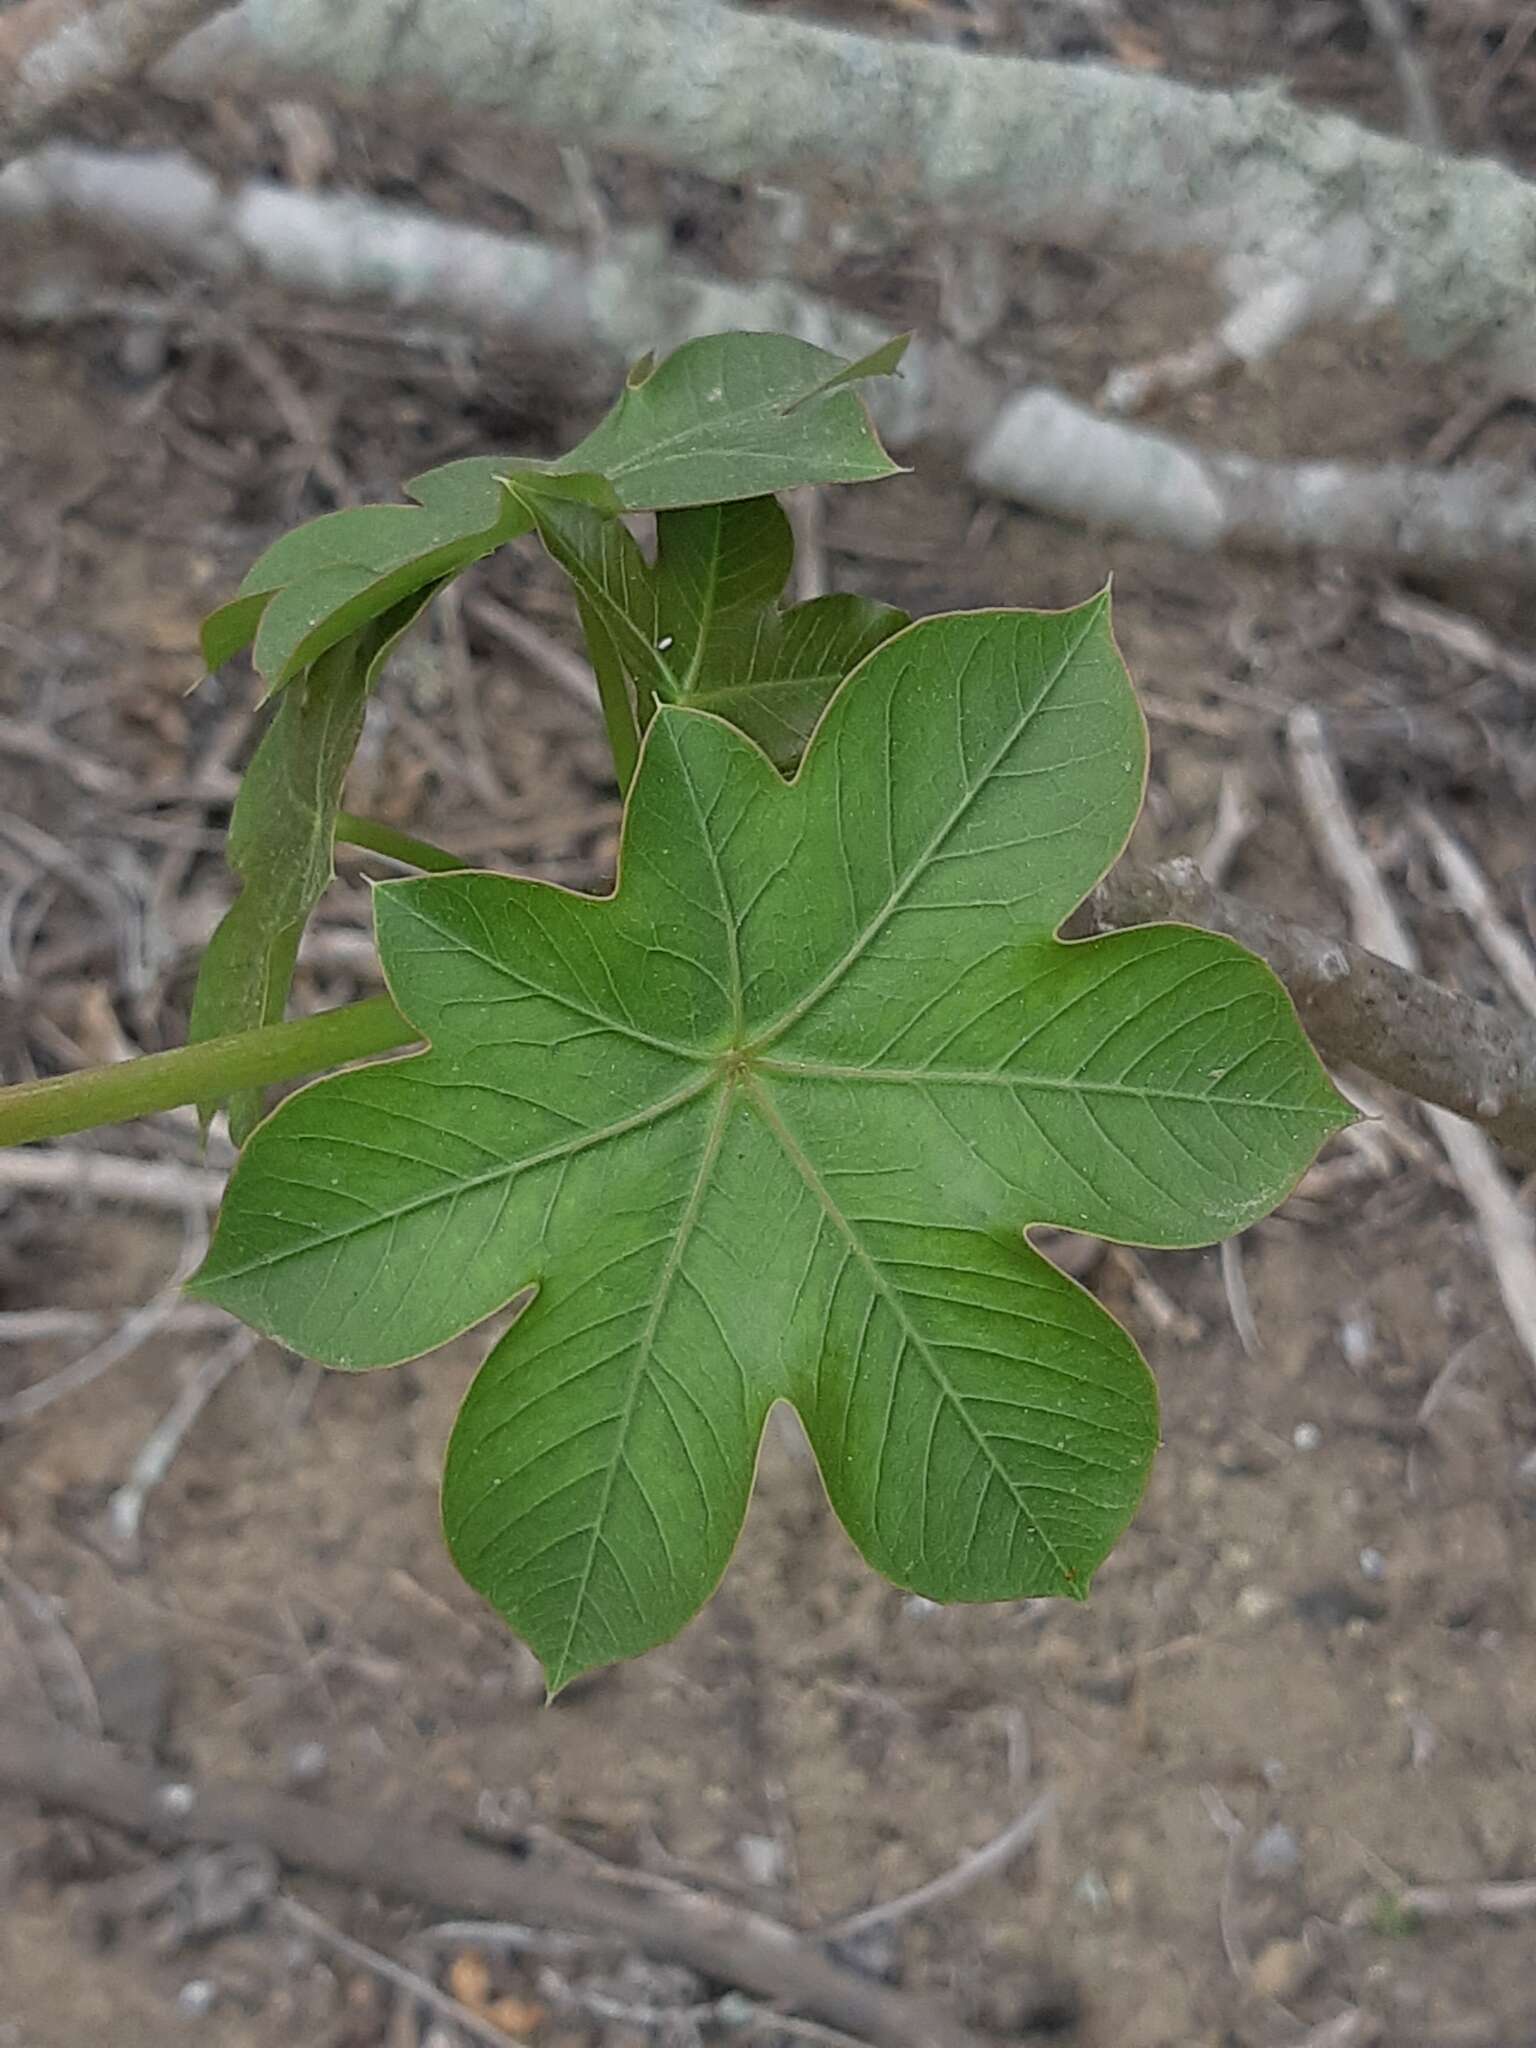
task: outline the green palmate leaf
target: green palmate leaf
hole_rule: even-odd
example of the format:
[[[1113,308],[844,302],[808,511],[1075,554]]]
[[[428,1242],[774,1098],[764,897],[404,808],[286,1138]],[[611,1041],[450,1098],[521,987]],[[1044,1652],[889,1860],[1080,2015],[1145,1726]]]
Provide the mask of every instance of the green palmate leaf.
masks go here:
[[[302,933],[312,911],[332,878],[335,823],[370,689],[388,652],[434,593],[431,585],[405,600],[353,638],[327,651],[282,699],[242,781],[230,824],[227,856],[242,885],[204,952],[193,1003],[188,1039],[198,1042],[277,1021],[284,1015]],[[259,1097],[246,1092],[229,1102],[231,1136],[240,1144],[260,1115]],[[220,1105],[206,1105],[205,1117]]]
[[[469,1392],[448,1456],[444,1517],[460,1568],[534,1645],[553,1684],[674,1633],[717,1583],[739,1531],[766,1411],[783,1398],[803,1417],[836,1511],[867,1559],[901,1584],[943,1601],[1082,1593],[1139,1499],[1157,1435],[1155,1391],[1133,1345],[1115,1321],[1028,1245],[1024,1229],[1044,1221],[1153,1246],[1201,1244],[1251,1223],[1287,1191],[1324,1136],[1349,1120],[1268,969],[1227,940],[1169,925],[1066,945],[1053,934],[1122,846],[1143,793],[1145,733],[1100,600],[1068,614],[988,613],[925,621],[885,641],[844,683],[791,784],[730,725],[690,707],[659,711],[629,800],[618,891],[600,902],[513,878],[462,874],[389,885],[376,893],[378,936],[394,996],[430,1051],[319,1083],[284,1103],[246,1148],[196,1290],[308,1354],[354,1368],[415,1356],[535,1288]]]

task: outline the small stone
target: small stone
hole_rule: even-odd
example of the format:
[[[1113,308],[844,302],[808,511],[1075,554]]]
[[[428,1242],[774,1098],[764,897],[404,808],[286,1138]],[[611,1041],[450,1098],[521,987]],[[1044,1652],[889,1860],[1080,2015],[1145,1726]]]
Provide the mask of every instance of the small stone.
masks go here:
[[[209,1979],[192,1979],[182,1984],[177,1994],[177,2004],[182,2011],[194,2017],[201,2017],[211,2011],[217,1999],[217,1986]]]
[[[1300,1846],[1292,1830],[1279,1822],[1264,1829],[1251,1846],[1248,1858],[1249,1868],[1255,1878],[1272,1882],[1287,1877],[1296,1871],[1300,1863]]]
[[[1301,1942],[1293,1940],[1277,1940],[1268,1944],[1255,1959],[1252,1970],[1252,1988],[1262,1996],[1281,2004],[1287,2004],[1304,1991],[1316,1972],[1318,1963]]]
[[[756,1886],[769,1887],[778,1884],[784,1875],[784,1854],[780,1843],[772,1837],[756,1834],[749,1834],[739,1837],[736,1845],[738,1858],[749,1881]]]
[[[329,1755],[325,1745],[317,1740],[297,1744],[289,1751],[287,1759],[287,1772],[289,1783],[297,1787],[317,1784],[326,1774],[329,1764]]]
[[[1298,1451],[1309,1452],[1315,1451],[1322,1443],[1322,1432],[1316,1424],[1311,1422],[1303,1422],[1296,1426],[1292,1434],[1293,1445]]]
[[[1080,1904],[1097,1914],[1102,1914],[1110,1908],[1112,1900],[1110,1891],[1101,1873],[1091,1868],[1081,1876],[1074,1888],[1073,1897]]]
[[[1362,1575],[1369,1580],[1376,1582],[1385,1578],[1387,1569],[1387,1561],[1382,1551],[1374,1546],[1366,1546],[1359,1554],[1359,1565]]]
[[[1235,1602],[1236,1611],[1242,1619],[1252,1622],[1262,1622],[1277,1613],[1283,1604],[1281,1597],[1271,1589],[1260,1585],[1247,1585],[1240,1590]]]
[[[1345,1319],[1339,1326],[1339,1343],[1346,1362],[1353,1370],[1358,1370],[1370,1360],[1376,1348],[1376,1338],[1374,1324],[1368,1313],[1363,1312]]]

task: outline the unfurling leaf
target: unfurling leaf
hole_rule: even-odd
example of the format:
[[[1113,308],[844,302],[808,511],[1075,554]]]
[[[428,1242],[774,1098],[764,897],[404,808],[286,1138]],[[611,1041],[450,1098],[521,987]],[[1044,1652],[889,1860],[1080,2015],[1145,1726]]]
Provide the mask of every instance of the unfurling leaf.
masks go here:
[[[389,651],[435,592],[430,585],[325,654],[281,699],[240,785],[229,828],[226,854],[242,886],[202,954],[188,1034],[193,1043],[278,1021],[284,1014],[305,925],[333,876],[334,833],[346,775],[361,731],[368,694]],[[230,1133],[240,1145],[260,1116],[260,1097],[247,1091],[229,1101]],[[204,1105],[205,1123],[221,1104]]]
[[[837,1513],[870,1563],[937,1601],[1082,1594],[1139,1500],[1158,1432],[1152,1380],[1121,1326],[1025,1241],[1040,1222],[1160,1247],[1204,1243],[1246,1226],[1284,1196],[1324,1136],[1349,1120],[1268,969],[1226,939],[1167,925],[1066,945],[1055,931],[1121,849],[1143,795],[1145,731],[1099,600],[1068,614],[984,613],[928,620],[883,641],[840,688],[791,783],[726,722],[686,705],[657,713],[628,804],[619,887],[600,901],[514,878],[466,874],[387,885],[375,895],[379,945],[395,998],[431,1050],[316,1084],[286,1102],[247,1146],[196,1290],[313,1357],[356,1368],[413,1357],[536,1289],[470,1389],[449,1450],[443,1514],[459,1566],[538,1651],[552,1684],[674,1634],[719,1581],[740,1527],[766,1412],[782,1398],[801,1414]]]
[[[203,628],[204,661],[215,669],[255,640],[254,663],[272,691],[281,688],[326,651],[422,587],[439,584],[533,527],[533,506],[552,502],[586,506],[610,518],[622,511],[657,510],[751,497],[796,485],[873,480],[896,473],[850,383],[894,370],[904,344],[893,342],[856,365],[786,335],[716,335],[686,344],[624,391],[594,432],[555,463],[516,457],[475,457],[425,473],[406,484],[415,505],[363,506],[329,513],[282,537],[257,560],[236,598],[210,616]]]

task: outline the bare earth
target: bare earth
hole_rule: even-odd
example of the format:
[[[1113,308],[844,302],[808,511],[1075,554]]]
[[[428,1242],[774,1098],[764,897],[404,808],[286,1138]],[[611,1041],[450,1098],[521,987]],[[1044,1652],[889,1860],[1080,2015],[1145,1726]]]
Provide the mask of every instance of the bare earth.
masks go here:
[[[1032,1851],[961,1897],[900,1921],[860,1957],[1002,2038],[1050,2028],[1076,2048],[1279,2048],[1353,2006],[1396,2048],[1493,2048],[1536,2039],[1532,1919],[1406,1922],[1378,1903],[1395,1883],[1497,1881],[1536,1873],[1536,1396],[1462,1200],[1408,1106],[1396,1103],[1366,1153],[1346,1140],[1239,1250],[1259,1343],[1244,1352],[1217,1252],[1101,1258],[1087,1280],[1144,1344],[1162,1385],[1165,1440],[1145,1506],[1087,1604],[938,1611],[870,1578],[837,1528],[792,1422],[771,1429],[748,1530],[720,1595],[677,1643],[543,1707],[530,1661],[454,1576],[435,1525],[440,1453],[485,1336],[389,1374],[330,1377],[262,1345],[230,1375],[149,1502],[136,1561],[103,1543],[103,1506],[217,1332],[165,1330],[83,1392],[0,1432],[0,1716],[52,1713],[187,1773],[302,1786],[344,1807],[416,1801],[505,1837],[540,1828],[622,1864],[704,1883],[806,1928],[917,1886],[984,1842],[1045,1787],[1058,1801]],[[103,250],[93,273],[115,311],[40,332],[0,321],[0,1070],[7,1078],[179,1040],[198,945],[225,898],[218,765],[249,749],[251,678],[235,670],[195,695],[197,621],[282,526],[460,452],[566,443],[604,394],[563,394],[510,344],[477,352],[472,379],[440,350],[397,346],[386,320],[201,287]],[[1154,779],[1138,844],[1160,855],[1205,843],[1224,772],[1239,770],[1260,812],[1229,886],[1332,927],[1340,921],[1299,828],[1277,733],[1294,702],[1328,711],[1361,818],[1436,973],[1486,993],[1491,971],[1437,894],[1409,815],[1423,801],[1472,844],[1518,924],[1534,876],[1528,821],[1536,774],[1528,688],[1382,620],[1386,581],[1323,563],[1237,566],[1060,528],[988,505],[927,461],[914,477],[828,502],[823,533],[831,580],[924,610],[1077,601],[1113,574],[1119,636],[1153,717]],[[0,2048],[152,2048],[185,2038],[232,2048],[397,2048],[434,2037],[376,1976],[263,1917],[180,1947],[105,1884],[154,1860],[126,1836],[0,1803]],[[497,640],[475,601],[489,594],[572,641],[565,600],[534,558],[514,552],[409,649],[380,697],[352,803],[503,866],[601,887],[617,824],[600,735],[587,713]],[[1361,336],[1298,348],[1270,373],[1167,409],[1160,424],[1262,452],[1417,455],[1475,391]],[[1350,7],[1187,3],[1126,9],[1114,55],[1211,80],[1271,70],[1369,119],[1397,121],[1390,71]],[[124,1309],[164,1287],[185,1246],[176,1215],[0,1194],[0,1308]],[[1023,256],[1004,353],[1076,391],[1185,335],[1191,288],[1048,254]],[[533,2048],[688,2038],[643,2015],[721,1991],[619,1957],[495,1956],[487,1980],[449,1942],[438,1975]],[[326,114],[334,176],[504,227],[561,222],[565,191],[540,153],[456,123],[449,134]],[[1497,56],[1450,5],[1428,11],[1437,82],[1458,143],[1536,157],[1536,56],[1510,65],[1487,106],[1475,97]],[[750,203],[657,170],[598,165],[616,211],[665,214],[703,261],[749,260]],[[181,141],[230,174],[291,169],[292,131],[235,99],[207,112],[152,106],[121,139]],[[358,993],[369,862],[350,860],[323,921],[332,943],[301,989],[314,1006]],[[293,1895],[392,1956],[423,1915],[294,1875]],[[895,325],[933,315],[933,252],[916,245],[903,273],[842,283]],[[1529,649],[1531,597],[1473,582],[1416,592]],[[0,1348],[0,1403],[82,1353],[79,1337]],[[1067,29],[1101,10],[996,6],[993,39],[1039,48],[1035,12]],[[195,1134],[170,1126],[111,1134],[117,1152],[195,1164]],[[1482,426],[1474,450],[1530,463],[1529,406]],[[861,4],[843,19],[965,21]],[[130,310],[151,289],[173,309],[158,326]]]

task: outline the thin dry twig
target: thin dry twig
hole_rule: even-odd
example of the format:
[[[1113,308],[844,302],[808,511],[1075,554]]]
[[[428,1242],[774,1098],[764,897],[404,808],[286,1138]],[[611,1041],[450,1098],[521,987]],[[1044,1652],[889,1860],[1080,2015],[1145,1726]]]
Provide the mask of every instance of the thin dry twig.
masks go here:
[[[55,1602],[40,1594],[1,1560],[0,1583],[13,1607],[26,1615],[34,1638],[27,1646],[46,1698],[52,1697],[42,1668],[49,1665],[60,1677],[71,1702],[70,1724],[86,1733],[99,1736],[103,1726],[99,1700],[85,1663],[71,1635],[64,1626]]]
[[[1476,860],[1462,841],[1440,822],[1426,805],[1415,810],[1415,823],[1429,845],[1443,884],[1459,912],[1472,928],[1486,954],[1517,1001],[1531,1016],[1536,1017],[1536,964],[1528,944],[1502,915],[1493,891]]]
[[[1221,887],[1235,858],[1261,821],[1261,813],[1246,775],[1235,765],[1223,770],[1218,799],[1217,815],[1206,843],[1196,858],[1201,873],[1212,887]]]
[[[33,144],[62,116],[85,100],[123,84],[164,55],[190,31],[224,9],[225,0],[61,0],[26,0],[0,15],[0,163]]]
[[[1529,687],[1536,687],[1536,660],[1501,642],[1476,620],[1447,607],[1394,590],[1382,596],[1376,608],[1380,620],[1411,637],[1420,636],[1431,640],[1456,658]]]
[[[87,1201],[102,1201],[182,1213],[190,1209],[215,1210],[222,1199],[227,1177],[213,1171],[164,1162],[153,1162],[83,1150],[27,1147],[0,1151],[0,1193],[42,1194]]]
[[[1246,1827],[1211,1784],[1200,1786],[1200,1796],[1213,1823],[1226,1840],[1227,1848],[1218,1907],[1218,1926],[1224,1952],[1234,1975],[1245,1984],[1252,1979],[1252,1957],[1236,1918],[1237,1888],[1241,1852],[1247,1833]]]
[[[475,595],[466,604],[467,615],[540,668],[569,698],[596,712],[600,707],[600,698],[591,668],[583,659],[533,621],[489,595]]]
[[[1241,1236],[1233,1236],[1222,1241],[1220,1248],[1220,1270],[1231,1321],[1245,1355],[1251,1359],[1259,1356],[1262,1346],[1248,1291],[1243,1257]]]
[[[1536,1915],[1536,1878],[1449,1886],[1411,1886],[1391,1891],[1392,1905],[1406,1914],[1422,1919],[1468,1920],[1477,1918],[1518,1919]],[[1374,1892],[1352,1902],[1343,1916],[1345,1925],[1358,1926],[1370,1922],[1379,1907],[1380,1895]]]
[[[1323,862],[1349,901],[1351,923],[1360,941],[1382,956],[1409,970],[1418,967],[1417,950],[1355,828],[1341,777],[1328,745],[1321,717],[1308,706],[1292,713],[1287,734],[1300,801]],[[1428,1103],[1424,1111],[1477,1220],[1509,1319],[1531,1371],[1536,1376],[1536,1231],[1505,1176],[1488,1141],[1470,1123]]]
[[[266,1848],[283,1863],[390,1894],[471,1914],[603,1931],[649,1953],[676,1958],[705,1976],[778,2001],[882,2048],[979,2048],[978,2037],[944,2008],[861,1976],[836,1962],[818,1943],[761,1914],[682,1887],[643,1892],[615,1881],[615,1873],[577,1873],[537,1850],[518,1860],[438,1825],[404,1823],[399,1815],[367,1807],[354,1811],[257,1787],[211,1781],[188,1785],[63,1730],[0,1724],[0,1788],[171,1843],[240,1842]]]
[[[95,1382],[142,1347],[171,1321],[181,1301],[182,1288],[207,1251],[207,1230],[204,1209],[191,1204],[183,1210],[185,1228],[181,1258],[173,1278],[152,1300],[127,1315],[111,1335],[78,1359],[0,1403],[0,1426],[29,1420],[70,1395]]]
[[[1363,0],[1363,6],[1375,33],[1393,64],[1404,105],[1405,123],[1409,137],[1423,149],[1436,150],[1443,148],[1443,131],[1426,69],[1413,43],[1410,25],[1399,0]]]
[[[947,1871],[907,1893],[820,1928],[821,1938],[843,1941],[877,1927],[904,1920],[958,1896],[1003,1868],[1031,1844],[1057,1805],[1056,1792],[1045,1791],[988,1843],[969,1853]]]
[[[237,1326],[224,1344],[206,1357],[189,1376],[169,1409],[142,1445],[123,1484],[114,1491],[107,1504],[103,1533],[116,1561],[136,1562],[140,1553],[140,1536],[144,1510],[152,1493],[166,1475],[179,1449],[208,1403],[233,1370],[252,1352],[260,1338],[254,1330]]]
[[[271,1903],[271,1910],[302,1934],[333,1949],[421,2003],[489,2048],[507,2048],[508,2033],[442,1989],[421,1973],[403,1965],[347,1935],[312,1910],[287,1894],[279,1893]]]
[[[100,1310],[59,1309],[0,1310],[0,1343],[34,1343],[62,1339],[89,1339],[99,1337],[120,1325],[122,1315]],[[165,1327],[187,1333],[199,1333],[226,1327],[229,1321],[228,1312],[210,1305],[189,1302],[181,1304],[168,1319]]]

